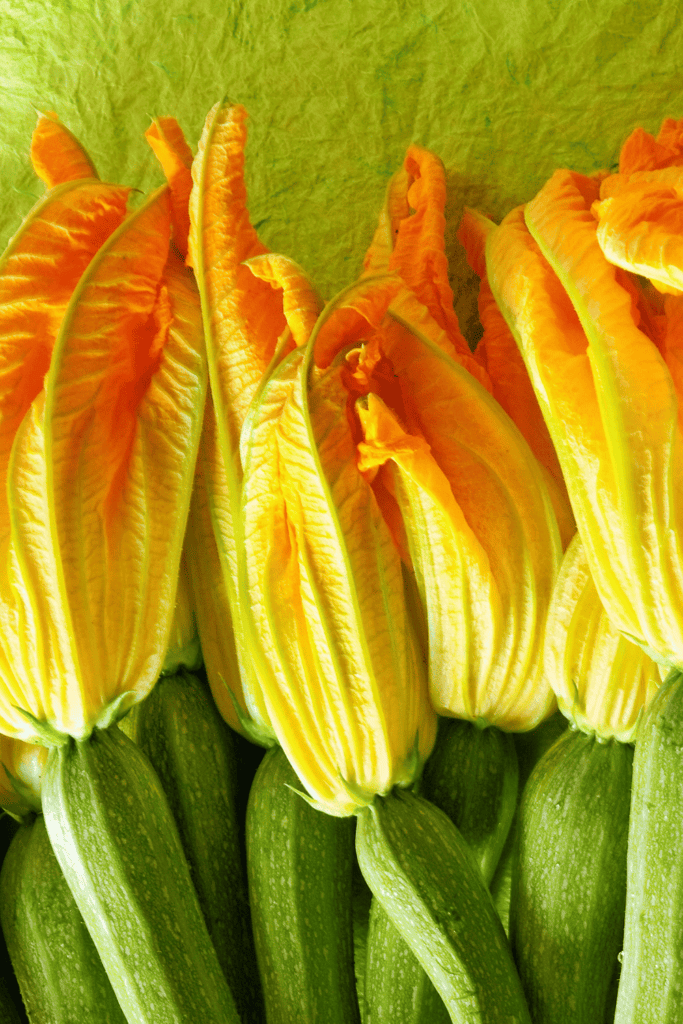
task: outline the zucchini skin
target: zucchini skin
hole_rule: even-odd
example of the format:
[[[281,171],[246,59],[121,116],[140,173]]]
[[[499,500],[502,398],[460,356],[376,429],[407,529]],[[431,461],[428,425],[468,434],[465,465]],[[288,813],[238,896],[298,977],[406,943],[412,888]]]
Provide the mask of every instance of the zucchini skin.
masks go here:
[[[478,863],[485,882],[490,883],[512,822],[517,800],[518,774],[517,757],[512,736],[494,727],[482,729],[467,720],[441,718],[436,747],[426,764],[416,791],[447,814],[470,847]],[[377,899],[373,899],[368,940],[365,1003],[365,1020],[371,1024],[436,1024],[451,1019],[441,998],[413,953],[391,923]]]
[[[233,999],[223,976],[200,909],[176,827],[157,775],[138,747],[114,725],[106,730],[95,729],[88,741],[71,741],[50,751],[42,783],[42,802],[49,839],[129,1024],[185,1024],[193,1020],[208,1024],[240,1024]]]
[[[246,879],[240,844],[236,805],[236,765],[231,733],[218,711],[208,688],[194,675],[185,671],[161,678],[145,700],[133,708],[134,716],[125,730],[149,759],[161,782],[175,820],[202,911],[220,964],[234,998],[241,1024],[259,1024],[264,1018],[263,996],[256,966]]]
[[[474,853],[486,884],[490,883],[503,850],[516,808],[518,788],[518,765],[513,736],[495,727],[481,728],[467,720],[445,719],[440,722],[438,742],[424,769],[419,789],[420,795],[444,811],[453,822]]]
[[[440,996],[423,968],[376,898],[372,899],[368,935],[365,979],[363,1024],[448,1024],[451,1018]]]
[[[594,737],[570,729],[553,745],[536,766],[527,783],[519,810],[517,862],[512,885],[510,940],[535,1024],[594,1024],[605,1019],[610,984],[622,944],[626,883],[626,860],[633,752],[631,746],[614,741],[602,744]]]
[[[626,919],[621,973],[614,1024],[679,1024],[683,1019],[683,778],[683,673],[672,672],[656,693],[639,727],[635,750],[627,870]]]
[[[359,864],[371,889],[426,971],[448,1010],[452,1021],[461,1024],[531,1024],[523,992],[500,921],[473,854],[450,819],[431,803],[406,791],[396,789],[386,797],[378,797],[358,815],[356,846]]]
[[[31,823],[22,825],[14,838],[0,874],[0,914],[6,942],[31,1024],[126,1024],[126,1019],[119,1005],[98,954],[51,847],[42,814]]]
[[[354,819],[334,817],[312,808],[293,788],[302,786],[282,750],[278,747],[268,750],[253,780],[247,811],[247,856],[249,887],[255,943],[269,1024],[358,1024],[360,1017],[355,985],[352,918],[353,843]]]

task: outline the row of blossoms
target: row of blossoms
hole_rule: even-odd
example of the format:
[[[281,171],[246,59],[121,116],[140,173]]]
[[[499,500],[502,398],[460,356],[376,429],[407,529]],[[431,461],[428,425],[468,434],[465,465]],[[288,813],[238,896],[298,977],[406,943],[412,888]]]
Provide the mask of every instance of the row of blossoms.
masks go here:
[[[282,748],[312,813],[355,819],[358,860],[372,893],[455,1021],[602,1020],[609,997],[611,964],[623,952],[617,1021],[669,1020],[663,1008],[680,981],[676,941],[654,925],[680,861],[653,851],[661,798],[674,831],[683,811],[683,765],[677,767],[678,669],[683,666],[683,469],[678,401],[683,315],[683,123],[666,119],[656,139],[639,128],[625,141],[615,173],[558,170],[534,198],[496,224],[481,212],[465,209],[457,236],[479,281],[481,338],[472,352],[454,314],[445,245],[445,171],[437,156],[414,144],[392,180],[358,280],[326,303],[300,265],[266,248],[250,223],[244,181],[246,111],[222,102],[210,111],[194,156],[174,118],[157,118],[146,134],[168,184],[132,206],[130,189],[101,182],[86,151],[53,114],[41,115],[32,140],[31,162],[47,189],[0,259],[0,755],[5,773],[0,803],[19,818],[44,809],[46,831],[128,1021],[153,1020],[157,1011],[118,966],[125,940],[92,923],[85,883],[76,880],[69,771],[151,693],[160,676],[197,659],[194,618],[213,699],[225,722],[257,745]],[[487,893],[517,803],[517,775],[504,828],[472,874],[459,836],[428,810],[429,760],[449,720],[458,720],[472,762],[481,737],[533,731],[559,708],[573,728],[553,766],[533,777],[546,804],[555,774],[566,788],[572,757],[603,794],[604,817],[577,826],[606,841],[621,878],[608,907],[599,905],[601,883],[575,897],[596,927],[550,953],[544,936],[561,914],[534,901],[548,879],[534,873],[555,833],[552,863],[567,878],[577,846],[524,795],[517,824],[518,862],[510,921],[499,922]],[[484,910],[456,929],[439,902],[460,887]],[[209,1021],[239,1020],[219,980],[208,1004],[183,1004]],[[455,865],[436,880],[417,870],[421,843]],[[599,978],[579,970],[582,942],[601,952]],[[651,781],[667,747],[666,792]],[[661,907],[649,886],[646,876],[661,879]],[[426,766],[424,797],[411,794]]]

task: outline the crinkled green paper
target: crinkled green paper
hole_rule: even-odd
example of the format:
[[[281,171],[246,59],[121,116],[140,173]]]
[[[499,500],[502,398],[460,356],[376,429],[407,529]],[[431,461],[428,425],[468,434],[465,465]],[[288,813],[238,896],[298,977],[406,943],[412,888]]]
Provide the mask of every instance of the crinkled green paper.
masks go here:
[[[533,194],[557,165],[588,172],[616,161],[620,143],[637,123],[656,131],[664,116],[683,117],[683,21],[678,0],[469,0],[148,0],[0,0],[0,247],[44,189],[31,173],[27,156],[36,109],[53,109],[90,151],[101,177],[149,190],[163,178],[142,136],[152,115],[174,114],[195,147],[208,109],[225,94],[249,109],[248,185],[252,218],[267,245],[301,262],[327,297],[354,279],[371,235],[388,176],[399,166],[408,144],[415,141],[435,151],[445,163],[449,186],[449,252],[458,310],[465,329],[472,329],[475,318],[470,275],[454,233],[463,203],[481,208],[496,219]]]

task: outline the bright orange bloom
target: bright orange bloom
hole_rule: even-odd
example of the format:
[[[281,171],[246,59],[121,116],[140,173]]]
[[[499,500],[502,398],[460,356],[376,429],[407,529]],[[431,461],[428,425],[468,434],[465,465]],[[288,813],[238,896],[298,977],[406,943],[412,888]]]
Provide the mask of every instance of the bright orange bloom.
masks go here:
[[[161,671],[171,626],[179,562],[206,385],[199,301],[190,276],[169,248],[170,220],[167,189],[160,190],[126,217],[127,190],[91,181],[70,181],[52,190],[30,214],[0,262],[0,290],[5,327],[0,348],[0,406],[5,410],[0,438],[0,589],[0,730],[25,740],[64,732],[81,739],[147,693]]]

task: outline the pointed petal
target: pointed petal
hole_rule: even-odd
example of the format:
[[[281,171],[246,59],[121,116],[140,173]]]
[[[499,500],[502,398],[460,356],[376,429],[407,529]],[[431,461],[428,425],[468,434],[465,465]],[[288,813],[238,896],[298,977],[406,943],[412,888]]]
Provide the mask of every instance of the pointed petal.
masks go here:
[[[209,112],[192,169],[193,185],[190,202],[190,230],[188,263],[194,268],[201,297],[211,386],[224,456],[227,462],[235,462],[239,476],[239,437],[244,418],[264,373],[268,367],[286,324],[281,298],[267,282],[259,280],[243,262],[267,251],[249,221],[244,180],[244,149],[246,141],[246,112],[243,107],[219,103]]]
[[[175,118],[169,117],[161,117],[155,119],[145,133],[145,137],[162,167],[171,192],[171,203],[174,241],[183,257],[187,255],[190,220],[189,213],[189,204],[192,187],[191,167],[192,163],[192,153]]]
[[[39,115],[37,125],[32,135],[31,150],[31,162],[36,175],[44,181],[48,189],[69,181],[80,179],[97,179],[98,175],[90,158],[75,136],[61,123],[54,112],[48,111]]]

